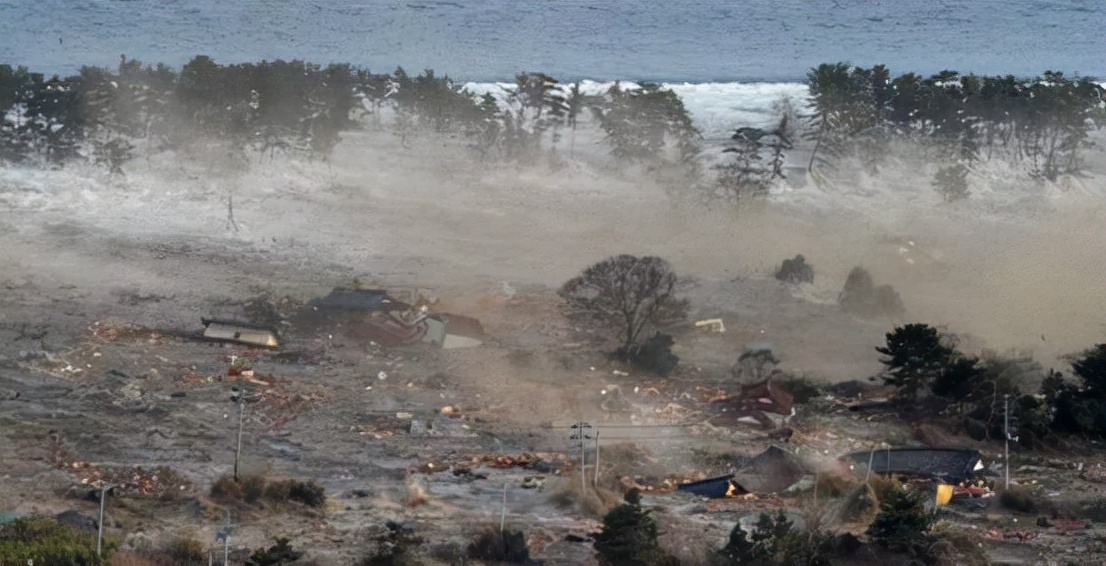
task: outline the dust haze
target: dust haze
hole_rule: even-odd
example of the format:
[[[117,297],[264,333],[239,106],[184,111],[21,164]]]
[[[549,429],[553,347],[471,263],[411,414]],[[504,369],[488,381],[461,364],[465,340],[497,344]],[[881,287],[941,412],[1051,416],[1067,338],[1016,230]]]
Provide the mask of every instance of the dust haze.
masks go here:
[[[27,514],[96,511],[86,497],[88,475],[163,464],[189,483],[162,500],[134,492],[109,504],[126,551],[157,547],[180,532],[208,545],[228,511],[241,523],[233,544],[256,549],[286,535],[321,564],[351,564],[385,521],[408,520],[433,539],[467,546],[476,527],[506,518],[527,526],[530,549],[554,564],[581,564],[593,559],[590,545],[577,544],[599,528],[596,520],[634,482],[681,481],[717,473],[774,440],[762,430],[704,426],[707,395],[735,388],[730,368],[747,344],[769,342],[786,372],[824,382],[865,380],[882,369],[874,349],[896,325],[922,321],[958,336],[961,351],[1027,352],[1046,367],[1064,368],[1062,357],[1102,341],[1106,311],[1102,155],[1088,155],[1089,175],[1036,184],[1011,171],[985,170],[966,200],[945,204],[930,184],[934,164],[917,161],[908,147],[892,153],[878,173],[842,173],[819,187],[796,171],[764,197],[732,205],[703,202],[689,185],[652,166],[617,168],[597,139],[581,136],[574,146],[521,165],[478,160],[455,139],[427,134],[407,138],[371,126],[346,132],[327,160],[228,148],[223,142],[200,140],[174,151],[138,152],[121,177],[78,162],[54,169],[11,167],[0,171],[0,403],[4,403],[0,508]],[[440,299],[437,309],[480,319],[488,340],[473,350],[386,350],[340,334],[301,335],[294,349],[323,353],[311,361],[279,362],[268,354],[257,355],[257,370],[277,377],[270,398],[296,401],[250,412],[242,445],[243,470],[273,478],[308,478],[325,487],[329,500],[324,515],[218,500],[214,484],[229,480],[234,449],[227,365],[237,347],[170,338],[196,334],[202,316],[240,317],[250,297],[316,299],[336,286],[427,290]],[[601,353],[610,346],[572,326],[559,312],[556,288],[592,263],[620,253],[665,257],[684,280],[693,320],[721,318],[725,333],[698,332],[690,323],[674,330],[680,372],[667,381],[609,361]],[[824,470],[839,468],[830,455],[878,445],[897,433],[850,416],[809,415],[796,426],[810,435],[794,442]],[[899,318],[858,319],[836,304],[847,274],[856,265],[898,290],[907,311]],[[716,515],[697,500],[660,514],[667,543],[690,553],[686,541],[725,542],[733,510]],[[578,444],[568,440],[569,424],[584,420],[603,426],[604,479],[581,495],[572,467]],[[522,468],[480,467],[489,455],[537,453],[554,465],[547,477]],[[795,286],[774,279],[781,261],[798,253],[814,266],[814,283]],[[635,416],[606,413],[602,396],[618,387],[634,392]],[[525,487],[535,476],[549,482],[550,492]],[[825,434],[822,418],[836,418],[836,437]],[[761,502],[733,499],[734,510]],[[104,329],[131,330],[106,340]]]
[[[481,162],[448,138],[421,135],[403,146],[388,131],[349,131],[327,162],[277,155],[232,156],[217,143],[197,144],[190,152],[164,153],[133,160],[123,178],[75,165],[53,171],[6,169],[0,249],[8,288],[32,288],[40,298],[75,294],[101,300],[108,311],[121,289],[178,298],[153,304],[143,315],[149,323],[187,325],[193,312],[177,308],[260,289],[307,298],[355,279],[380,285],[429,287],[458,300],[496,292],[505,286],[551,290],[593,262],[617,253],[650,254],[668,259],[680,275],[691,278],[694,315],[724,317],[731,326],[773,343],[790,368],[824,379],[864,378],[877,368],[873,348],[894,325],[918,320],[960,336],[965,349],[1026,350],[1048,366],[1102,338],[1106,310],[1102,171],[1053,183],[1017,182],[998,171],[966,201],[944,204],[930,187],[926,167],[900,152],[877,175],[857,175],[821,188],[794,178],[765,198],[735,206],[703,205],[687,190],[660,185],[653,170],[610,168],[598,144],[578,143],[573,150],[523,166]],[[907,311],[901,320],[861,320],[841,314],[835,302],[848,271],[858,264],[899,291]],[[802,253],[815,268],[815,283],[795,290],[771,278],[781,260]]]

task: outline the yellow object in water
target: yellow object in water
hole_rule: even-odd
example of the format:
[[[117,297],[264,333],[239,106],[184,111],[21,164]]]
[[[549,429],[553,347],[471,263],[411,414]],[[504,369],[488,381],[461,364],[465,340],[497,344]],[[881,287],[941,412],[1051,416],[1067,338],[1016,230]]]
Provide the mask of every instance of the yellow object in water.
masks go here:
[[[937,505],[947,505],[951,501],[954,491],[954,485],[940,483],[937,485],[936,500]]]

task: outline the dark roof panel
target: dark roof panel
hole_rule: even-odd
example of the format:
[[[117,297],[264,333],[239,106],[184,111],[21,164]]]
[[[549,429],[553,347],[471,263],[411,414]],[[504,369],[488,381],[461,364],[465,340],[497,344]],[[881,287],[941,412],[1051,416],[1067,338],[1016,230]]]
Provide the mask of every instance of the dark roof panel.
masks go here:
[[[369,311],[379,310],[384,304],[393,302],[386,291],[377,289],[355,289],[338,287],[332,290],[327,296],[311,300],[308,305],[326,310]]]
[[[873,472],[884,474],[903,474],[929,476],[956,483],[972,477],[976,474],[976,469],[983,459],[979,450],[969,449],[924,448],[894,448],[856,452],[846,455],[845,460],[855,466],[866,468],[871,457]]]

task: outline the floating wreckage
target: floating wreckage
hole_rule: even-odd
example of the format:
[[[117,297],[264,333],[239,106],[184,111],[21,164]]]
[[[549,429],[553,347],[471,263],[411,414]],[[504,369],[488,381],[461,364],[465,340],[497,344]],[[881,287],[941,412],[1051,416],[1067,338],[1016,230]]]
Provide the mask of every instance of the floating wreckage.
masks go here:
[[[267,348],[275,348],[279,346],[279,340],[274,330],[233,320],[201,318],[201,322],[204,327],[202,334],[203,339],[215,341],[240,343],[242,344]]]

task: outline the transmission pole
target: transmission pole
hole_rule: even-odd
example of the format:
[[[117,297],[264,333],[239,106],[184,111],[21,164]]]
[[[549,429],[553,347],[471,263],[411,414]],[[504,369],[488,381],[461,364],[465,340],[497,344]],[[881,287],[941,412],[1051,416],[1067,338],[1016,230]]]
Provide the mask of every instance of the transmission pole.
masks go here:
[[[1010,437],[1009,426],[1009,395],[1004,393],[1004,461],[1005,483],[1005,489],[1009,489],[1010,479],[1009,441]]]
[[[102,556],[103,525],[104,519],[105,499],[109,490],[115,487],[113,484],[102,484],[100,491],[100,506],[98,527],[97,540],[97,556]]]
[[[580,465],[582,488],[582,494],[587,494],[586,469],[586,440],[593,438],[585,431],[592,428],[590,424],[583,422],[578,422],[572,426],[573,432],[570,439],[579,440],[580,458]]]
[[[238,391],[238,425],[236,449],[233,471],[233,477],[235,482],[239,481],[239,465],[242,441],[245,405],[246,401],[246,396],[244,391]]]

